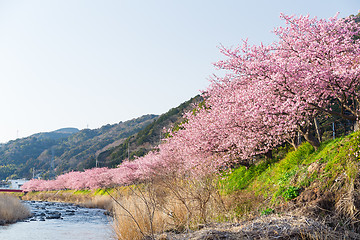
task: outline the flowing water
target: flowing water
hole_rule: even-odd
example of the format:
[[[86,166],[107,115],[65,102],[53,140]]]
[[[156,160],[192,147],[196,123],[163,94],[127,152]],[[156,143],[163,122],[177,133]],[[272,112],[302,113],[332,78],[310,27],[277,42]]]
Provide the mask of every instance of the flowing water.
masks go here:
[[[111,221],[110,217],[106,216],[104,210],[83,208],[72,204],[30,201],[28,202],[24,202],[24,204],[29,206],[33,215],[32,217],[22,222],[20,222],[6,226],[0,226],[0,239],[3,240],[83,240],[97,240],[114,239],[114,234],[111,227]]]

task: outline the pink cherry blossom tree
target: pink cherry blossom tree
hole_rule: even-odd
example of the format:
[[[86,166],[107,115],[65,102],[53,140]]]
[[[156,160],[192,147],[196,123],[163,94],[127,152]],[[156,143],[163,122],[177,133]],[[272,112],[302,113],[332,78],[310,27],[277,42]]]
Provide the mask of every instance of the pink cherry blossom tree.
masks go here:
[[[90,189],[121,185],[126,185],[148,180],[156,176],[174,174],[197,177],[216,172],[220,170],[229,163],[237,162],[244,165],[249,165],[253,157],[260,154],[266,154],[285,141],[291,141],[298,131],[316,148],[320,145],[313,133],[314,121],[319,115],[332,115],[355,122],[355,130],[359,130],[360,104],[360,39],[354,36],[360,36],[360,27],[352,18],[340,19],[336,16],[328,20],[313,18],[306,16],[295,17],[281,14],[281,18],[285,21],[285,27],[276,28],[274,32],[279,40],[267,46],[263,45],[251,46],[245,40],[242,46],[231,49],[222,46],[221,50],[226,59],[215,64],[218,68],[228,72],[224,77],[213,77],[211,84],[204,92],[205,103],[194,110],[185,114],[186,121],[182,124],[179,130],[169,133],[170,137],[163,140],[158,149],[132,161],[126,161],[114,169],[91,169],[84,172],[72,172],[62,175],[51,181],[33,180],[23,186],[23,190],[82,189]]]
[[[326,20],[301,16],[297,18],[293,16],[281,15],[287,26],[275,29],[274,33],[279,37],[279,41],[269,46],[248,46],[246,41],[243,46],[233,50],[223,48],[222,52],[229,58],[216,64],[220,68],[230,70],[235,75],[246,75],[272,85],[273,93],[279,95],[285,99],[290,99],[307,111],[315,115],[316,111],[344,118],[356,122],[354,129],[358,129],[359,115],[359,90],[360,56],[359,40],[354,37],[359,35],[359,26],[353,18],[339,19],[335,17]],[[336,112],[331,106],[334,102],[340,107]]]

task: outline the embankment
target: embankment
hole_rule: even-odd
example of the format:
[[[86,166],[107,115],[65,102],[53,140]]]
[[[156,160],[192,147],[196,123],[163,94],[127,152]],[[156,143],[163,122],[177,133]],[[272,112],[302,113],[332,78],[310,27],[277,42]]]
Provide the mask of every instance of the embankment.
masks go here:
[[[23,200],[38,201],[61,202],[69,203],[73,203],[84,207],[91,208],[99,208],[111,211],[112,207],[112,200],[108,193],[112,194],[111,193],[115,190],[111,189],[106,190],[104,189],[99,189],[95,190],[67,190],[49,191],[33,192],[29,192],[21,197]]]
[[[175,175],[160,176],[146,183],[110,190],[117,200],[114,206],[114,226],[118,239],[175,239],[327,239],[360,239],[360,131],[348,136],[324,142],[316,152],[307,142],[303,144],[296,150],[283,146],[275,151],[272,159],[260,159],[254,164],[248,167],[239,166],[220,176],[213,176],[205,179],[179,178]],[[26,194],[23,199],[70,202],[82,204],[97,202],[111,202],[111,198],[105,190],[94,190],[35,192]]]

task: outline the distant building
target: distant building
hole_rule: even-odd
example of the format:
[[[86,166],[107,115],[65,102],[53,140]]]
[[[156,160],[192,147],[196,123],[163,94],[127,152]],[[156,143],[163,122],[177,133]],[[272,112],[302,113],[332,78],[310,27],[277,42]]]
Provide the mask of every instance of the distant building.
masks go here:
[[[27,181],[24,177],[23,179],[14,179],[16,180],[11,179],[7,181],[9,184],[9,189],[21,189],[21,187],[24,183],[28,181],[28,179]]]
[[[10,187],[10,183],[6,181],[0,181],[0,189],[6,189]]]

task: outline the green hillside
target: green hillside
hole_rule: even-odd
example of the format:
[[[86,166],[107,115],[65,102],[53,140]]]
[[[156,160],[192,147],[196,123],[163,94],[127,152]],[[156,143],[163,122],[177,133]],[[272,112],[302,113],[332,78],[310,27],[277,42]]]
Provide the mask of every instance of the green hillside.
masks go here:
[[[158,115],[146,115],[139,118],[111,125],[109,124],[97,129],[85,129],[80,131],[73,128],[60,129],[52,132],[35,134],[29,137],[15,140],[2,145],[0,149],[0,179],[13,178],[31,178],[34,170],[34,175],[38,175],[47,178],[72,170],[82,170],[85,168],[95,167],[95,159],[97,154],[113,144],[119,144],[125,139],[141,130],[156,119]]]
[[[32,137],[38,139],[38,140],[43,139],[60,139],[69,137],[69,136],[78,132],[79,132],[79,129],[75,128],[63,128],[50,132],[44,132],[35,134],[30,137]]]
[[[52,132],[42,133],[38,133],[26,138],[14,140],[0,146],[0,179],[13,178],[30,178],[34,175],[47,179],[52,178],[63,173],[74,170],[82,170],[95,167],[115,167],[129,156],[131,160],[138,156],[142,156],[158,145],[165,129],[171,128],[175,124],[181,122],[184,111],[193,109],[193,105],[201,101],[201,97],[197,96],[168,111],[160,116],[154,115],[145,115],[138,118],[112,125],[108,124],[98,129],[84,129],[80,131],[74,128],[64,128]]]
[[[225,194],[238,199],[232,207],[237,218],[251,218],[258,215],[283,214],[287,212],[300,213],[305,216],[314,217],[323,221],[331,227],[337,224],[339,229],[359,232],[360,227],[357,215],[360,211],[360,195],[358,194],[360,185],[360,132],[356,132],[346,136],[324,142],[316,152],[309,143],[304,143],[296,150],[281,148],[277,150],[274,159],[264,159],[246,169],[245,167],[241,166],[226,174],[221,181],[222,190]]]
[[[103,152],[98,155],[98,161],[100,167],[114,167],[119,164],[125,159],[129,157],[130,161],[136,157],[140,157],[144,155],[149,151],[154,148],[160,143],[160,139],[163,138],[164,130],[172,127],[183,120],[182,116],[185,111],[192,110],[196,104],[203,100],[201,96],[197,96],[185,102],[163,114],[157,119],[136,134],[129,137],[122,143],[119,145]]]

